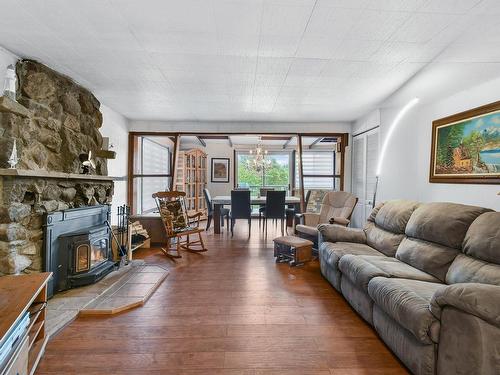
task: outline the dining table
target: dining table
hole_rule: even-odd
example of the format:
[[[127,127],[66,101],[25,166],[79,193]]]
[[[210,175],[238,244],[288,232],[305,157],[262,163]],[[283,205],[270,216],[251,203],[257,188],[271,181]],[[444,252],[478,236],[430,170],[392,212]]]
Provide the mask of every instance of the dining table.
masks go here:
[[[216,196],[212,198],[212,201],[214,209],[214,234],[221,234],[221,222],[220,220],[221,208],[226,205],[231,206],[231,196],[227,196]],[[295,206],[297,212],[299,212],[300,204],[301,202],[300,197],[294,196],[285,196],[285,204]],[[266,205],[266,196],[257,196],[255,197],[251,197],[250,205]]]

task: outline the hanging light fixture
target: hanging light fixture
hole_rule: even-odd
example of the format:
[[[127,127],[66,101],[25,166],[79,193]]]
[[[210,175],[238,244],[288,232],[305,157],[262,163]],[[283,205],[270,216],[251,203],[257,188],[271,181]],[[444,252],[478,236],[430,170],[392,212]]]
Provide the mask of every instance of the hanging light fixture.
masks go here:
[[[249,152],[251,157],[247,159],[247,164],[248,168],[260,172],[265,168],[270,167],[271,161],[265,158],[269,151],[264,149],[261,138],[259,142],[253,151],[252,148]]]

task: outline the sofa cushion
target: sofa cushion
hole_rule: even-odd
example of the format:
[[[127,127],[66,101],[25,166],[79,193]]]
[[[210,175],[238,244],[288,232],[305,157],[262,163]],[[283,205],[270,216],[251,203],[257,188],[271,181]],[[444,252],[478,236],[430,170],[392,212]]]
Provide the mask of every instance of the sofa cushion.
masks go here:
[[[390,278],[389,277],[411,279],[438,283],[441,281],[436,278],[394,258],[389,257],[371,256],[362,255],[358,256],[354,255],[344,255],[339,262],[339,267],[344,277],[346,277],[355,285],[359,288],[367,292],[368,284],[371,279],[378,276]]]
[[[474,220],[480,215],[491,210],[485,208],[452,203],[434,202],[420,205],[413,213],[408,222],[405,232],[407,236],[439,244],[460,250],[467,231]]]
[[[451,263],[459,253],[457,249],[413,238],[406,237],[400,244],[396,253],[396,258],[437,278],[444,283],[446,276],[446,274]]]
[[[413,334],[414,337],[422,343],[427,344],[439,341],[439,322],[431,312],[429,307],[433,294],[445,285],[441,284],[416,280],[402,279],[379,277],[375,277],[369,283],[368,288],[368,292],[374,303],[399,324]]]
[[[384,229],[377,226],[372,222],[367,222],[364,229],[366,234],[366,243],[370,246],[376,249],[382,253],[387,256],[393,257],[395,254],[399,245],[404,238],[404,234],[400,234],[394,233]]]
[[[393,233],[404,234],[407,223],[414,210],[418,207],[419,203],[414,201],[400,200],[392,200],[386,202],[378,211],[375,217],[375,222],[377,226]]]
[[[323,254],[322,258],[331,264],[337,264],[342,257],[347,254],[361,255],[384,256],[376,250],[365,244],[356,243],[340,242],[333,243],[329,242],[323,242],[320,247],[320,250]]]
[[[467,255],[488,262],[500,264],[500,212],[489,212],[481,215],[471,224],[466,234],[463,244],[463,252]]]
[[[311,236],[317,236],[318,234],[319,233],[317,228],[315,227],[305,225],[301,224],[297,224],[299,225],[296,225],[296,231],[302,233],[304,233]]]
[[[485,262],[481,260],[470,257],[464,254],[459,254],[452,263],[446,275],[446,284],[465,283],[479,283],[496,285],[500,285],[500,265]]]
[[[341,291],[341,274],[338,268],[338,260],[346,254],[370,255],[379,256],[383,256],[383,254],[364,244],[357,243],[339,242],[334,243],[330,242],[322,242],[319,246],[319,258],[322,275],[327,278],[330,283],[339,291]]]

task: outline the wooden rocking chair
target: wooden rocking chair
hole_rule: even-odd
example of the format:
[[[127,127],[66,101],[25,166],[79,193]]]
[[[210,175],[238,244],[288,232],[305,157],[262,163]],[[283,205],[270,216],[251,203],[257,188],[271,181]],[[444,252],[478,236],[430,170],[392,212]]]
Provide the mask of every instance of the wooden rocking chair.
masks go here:
[[[181,258],[180,251],[182,249],[193,252],[202,252],[207,251],[204,244],[201,233],[205,230],[199,227],[201,212],[190,215],[188,215],[185,202],[185,192],[177,191],[171,191],[167,192],[163,191],[152,194],[152,196],[155,200],[166,232],[167,240],[167,247],[162,249],[163,253],[170,258]],[[191,240],[189,236],[198,234],[198,240]],[[174,248],[172,241],[173,237],[176,239]]]

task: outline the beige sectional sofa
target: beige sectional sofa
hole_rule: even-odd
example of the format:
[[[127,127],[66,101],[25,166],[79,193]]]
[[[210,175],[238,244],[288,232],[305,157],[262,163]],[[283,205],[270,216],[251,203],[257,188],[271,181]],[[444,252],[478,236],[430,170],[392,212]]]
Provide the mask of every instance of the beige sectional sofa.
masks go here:
[[[319,225],[319,252],[321,272],[363,318],[375,328],[379,335],[413,374],[500,374],[500,213],[485,208],[449,203],[421,203],[410,201],[389,201],[375,207],[363,230],[330,225]]]

